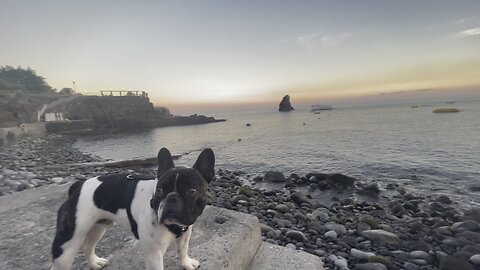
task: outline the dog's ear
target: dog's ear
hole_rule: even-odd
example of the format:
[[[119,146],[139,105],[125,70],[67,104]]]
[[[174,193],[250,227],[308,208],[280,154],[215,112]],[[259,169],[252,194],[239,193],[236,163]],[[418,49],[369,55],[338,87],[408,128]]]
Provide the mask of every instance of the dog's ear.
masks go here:
[[[200,173],[208,183],[213,179],[215,173],[214,172],[215,157],[213,152],[212,149],[208,148],[204,150],[203,150],[199,156],[197,160],[193,166],[193,168],[200,172]]]
[[[171,154],[168,149],[164,148],[162,148],[159,152],[157,157],[158,163],[157,178],[159,179],[162,174],[169,169],[174,167],[173,159],[172,158]]]

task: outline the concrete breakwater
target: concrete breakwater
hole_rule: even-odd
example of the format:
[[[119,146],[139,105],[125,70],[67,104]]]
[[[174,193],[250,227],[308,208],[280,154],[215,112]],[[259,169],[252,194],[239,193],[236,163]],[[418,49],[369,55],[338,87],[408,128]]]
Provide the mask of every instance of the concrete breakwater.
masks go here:
[[[280,172],[270,172],[260,175],[252,175],[220,169],[209,188],[209,204],[223,208],[254,215],[260,222],[262,238],[266,242],[293,250],[302,250],[319,257],[325,257],[325,266],[329,269],[430,269],[478,269],[478,255],[480,251],[480,209],[461,209],[454,199],[444,195],[430,194],[419,194],[405,186],[394,184],[383,187],[371,181],[366,182],[340,174],[311,173],[306,175],[284,175]],[[0,189],[6,194],[37,186],[56,186],[106,173],[140,173],[155,176],[153,168],[94,168],[68,167],[70,163],[98,161],[97,158],[84,155],[72,147],[73,137],[55,135],[47,138],[21,140],[11,148],[1,148]],[[53,164],[57,164],[54,170],[48,169]],[[265,183],[271,184],[271,188],[265,188]]]

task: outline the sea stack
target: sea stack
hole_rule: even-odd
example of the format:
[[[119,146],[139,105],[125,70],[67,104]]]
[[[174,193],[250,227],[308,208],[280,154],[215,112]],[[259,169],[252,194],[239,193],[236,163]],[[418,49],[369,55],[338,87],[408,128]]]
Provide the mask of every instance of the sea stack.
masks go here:
[[[279,105],[279,111],[284,112],[286,112],[294,110],[294,109],[291,105],[290,101],[290,97],[289,95],[285,95]]]

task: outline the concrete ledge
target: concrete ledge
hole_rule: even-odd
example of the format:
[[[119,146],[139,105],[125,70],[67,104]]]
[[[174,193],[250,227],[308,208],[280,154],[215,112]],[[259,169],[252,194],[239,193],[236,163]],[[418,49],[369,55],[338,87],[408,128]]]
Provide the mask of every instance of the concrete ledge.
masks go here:
[[[55,231],[56,212],[66,198],[68,185],[61,186],[48,186],[21,192],[6,196],[0,197],[0,262],[0,269],[22,269],[26,270],[49,269],[51,259],[50,250]],[[190,256],[201,261],[201,268],[210,270],[223,269],[239,270],[247,268],[261,244],[260,230],[258,219],[251,215],[214,207],[207,207],[202,215],[194,226],[190,247]],[[97,247],[97,255],[110,259],[111,265],[105,269],[144,269],[143,259],[138,248],[138,243],[128,231],[117,226],[108,231]],[[165,258],[165,269],[179,269],[173,243]],[[88,269],[85,260],[81,254],[76,260],[72,269]]]
[[[251,270],[288,270],[299,269],[320,270],[324,269],[321,258],[299,250],[293,250],[280,246],[264,242],[257,253],[248,269]]]

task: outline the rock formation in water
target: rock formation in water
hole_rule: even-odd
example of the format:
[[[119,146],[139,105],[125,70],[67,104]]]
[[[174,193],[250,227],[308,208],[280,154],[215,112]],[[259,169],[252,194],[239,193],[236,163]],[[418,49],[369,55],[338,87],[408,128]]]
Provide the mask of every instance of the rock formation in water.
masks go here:
[[[289,95],[285,95],[279,105],[279,111],[286,112],[294,110],[294,109],[291,105],[290,101],[290,97]]]

